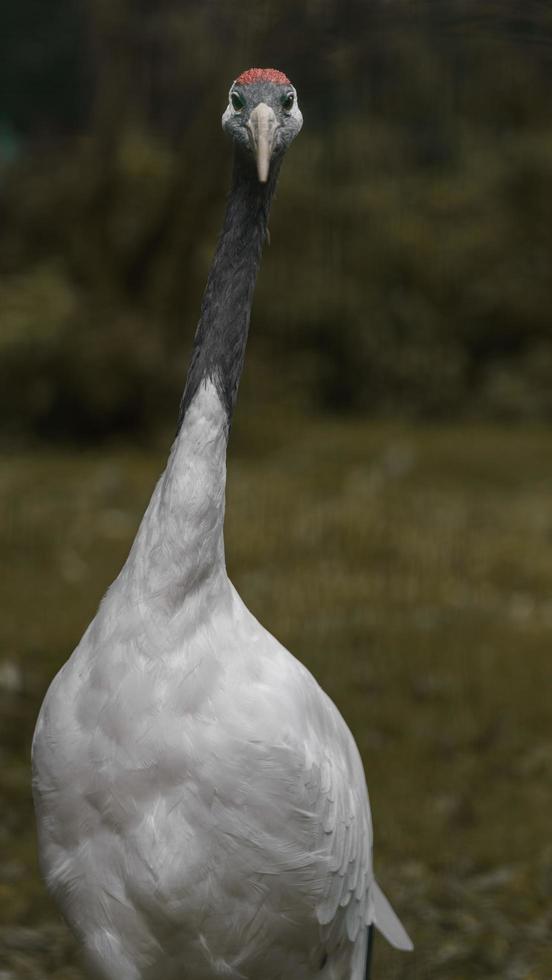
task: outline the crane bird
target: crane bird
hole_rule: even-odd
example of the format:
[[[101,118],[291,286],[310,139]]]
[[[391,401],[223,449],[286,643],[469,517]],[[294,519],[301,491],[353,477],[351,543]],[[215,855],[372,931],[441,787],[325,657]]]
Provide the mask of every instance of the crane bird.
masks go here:
[[[48,888],[82,947],[89,971],[102,980],[214,980],[221,977],[251,980],[359,980],[368,974],[367,960],[373,923],[396,948],[411,949],[410,940],[373,875],[371,816],[363,768],[355,742],[339,711],[310,674],[249,612],[227,576],[223,537],[227,440],[243,363],[253,294],[271,203],[284,153],[303,125],[295,88],[284,74],[273,69],[249,69],[233,82],[221,124],[234,142],[233,176],[223,224],[206,286],[179,415],[177,434],[164,472],[157,483],[126,562],[77,647],[50,686],[40,712],[33,741],[33,784],[41,868]]]

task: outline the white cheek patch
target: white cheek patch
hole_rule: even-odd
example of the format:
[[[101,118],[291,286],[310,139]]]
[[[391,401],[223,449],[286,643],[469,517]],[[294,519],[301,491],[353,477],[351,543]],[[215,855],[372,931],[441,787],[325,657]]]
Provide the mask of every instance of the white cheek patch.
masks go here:
[[[295,96],[293,106],[289,114],[295,121],[297,125],[297,132],[299,132],[302,127],[303,123],[303,119],[301,111],[300,111],[297,97],[297,93],[294,87],[292,86],[293,91]]]
[[[230,120],[234,116],[237,114],[232,105],[231,100],[231,96],[233,89],[233,85],[229,88],[228,97],[228,103],[227,107],[222,116],[222,128],[225,129],[226,125]]]

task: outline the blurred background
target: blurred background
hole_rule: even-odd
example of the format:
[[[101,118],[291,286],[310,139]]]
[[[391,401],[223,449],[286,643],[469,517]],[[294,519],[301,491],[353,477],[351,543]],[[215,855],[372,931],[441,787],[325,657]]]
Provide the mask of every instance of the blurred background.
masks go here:
[[[270,65],[284,70],[297,87],[306,125],[284,165],[254,306],[251,336],[230,451],[226,545],[231,576],[251,609],[316,675],[350,722],[364,757],[374,810],[377,873],[416,942],[409,958],[376,943],[374,978],[550,980],[552,973],[552,743],[549,665],[552,636],[552,275],[552,7],[544,0],[202,0],[49,0],[0,0],[0,720],[0,979],[82,978],[74,946],[37,876],[28,757],[34,722],[47,685],[76,643],[127,552],[172,438],[188,353],[227,192],[231,152],[219,128],[230,82],[246,67]]]

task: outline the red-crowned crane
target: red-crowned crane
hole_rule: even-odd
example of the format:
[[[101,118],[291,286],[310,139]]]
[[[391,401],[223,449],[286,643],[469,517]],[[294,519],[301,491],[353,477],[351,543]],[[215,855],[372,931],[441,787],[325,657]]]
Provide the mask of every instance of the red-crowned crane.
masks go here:
[[[34,791],[41,867],[50,891],[83,948],[90,973],[104,980],[309,980],[361,980],[365,975],[372,923],[397,947],[410,950],[411,942],[373,877],[371,816],[363,768],[355,742],[340,713],[307,670],[260,625],[237,594],[226,573],[223,537],[227,441],[242,368],[254,289],[271,203],[284,153],[303,125],[296,92],[284,73],[271,69],[250,69],[234,81],[221,123],[234,142],[233,178],[224,221],[206,287],[180,411],[177,435],[165,470],[157,484],[124,567],[108,591],[77,648],[51,684],[40,713],[33,742]]]

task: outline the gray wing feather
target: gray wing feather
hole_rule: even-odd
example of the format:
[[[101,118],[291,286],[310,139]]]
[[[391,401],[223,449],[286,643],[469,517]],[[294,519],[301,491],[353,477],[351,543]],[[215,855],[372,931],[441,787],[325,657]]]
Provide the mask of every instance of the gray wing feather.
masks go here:
[[[348,756],[348,766],[338,765],[339,760],[326,758],[318,770],[318,780],[314,774],[314,767],[308,780],[311,790],[318,781],[318,799],[313,802],[322,819],[328,857],[327,874],[323,897],[317,909],[318,921],[325,926],[340,917],[340,910],[344,910],[343,924],[349,939],[355,942],[361,930],[373,923],[392,945],[403,950],[413,949],[411,941],[374,877],[372,867],[372,829],[370,811],[362,765],[355,751]]]

